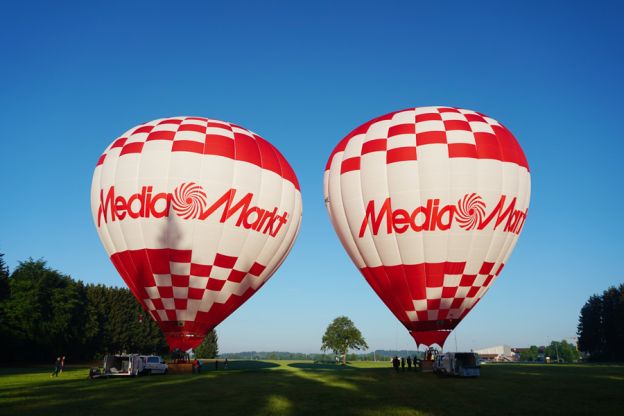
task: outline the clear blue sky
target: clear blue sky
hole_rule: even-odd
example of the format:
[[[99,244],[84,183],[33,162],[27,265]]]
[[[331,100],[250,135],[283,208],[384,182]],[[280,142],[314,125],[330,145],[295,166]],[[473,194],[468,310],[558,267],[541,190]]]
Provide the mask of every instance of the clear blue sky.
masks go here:
[[[533,190],[530,213],[516,249],[496,284],[456,330],[459,349],[483,347],[501,343],[522,346],[575,336],[579,310],[590,295],[624,281],[621,262],[623,252],[624,104],[624,10],[614,2],[515,3],[443,2],[310,2],[305,6],[289,2],[224,2],[90,2],[6,3],[0,17],[0,170],[2,202],[0,206],[0,247],[11,269],[28,257],[47,259],[49,265],[84,282],[124,285],[102,248],[91,219],[89,197],[91,176],[97,159],[108,144],[129,127],[161,116],[194,115],[232,121],[260,134],[281,150],[297,172],[303,193],[304,215],[298,240],[288,259],[263,289],[218,327],[221,351],[265,350],[318,351],[325,326],[338,315],[348,315],[361,329],[371,348],[414,348],[413,341],[364,281],[345,253],[330,224],[323,204],[322,179],[324,165],[333,147],[348,131],[373,117],[410,106],[447,105],[479,110],[503,122],[518,138],[531,165]],[[453,335],[446,346],[454,350]]]

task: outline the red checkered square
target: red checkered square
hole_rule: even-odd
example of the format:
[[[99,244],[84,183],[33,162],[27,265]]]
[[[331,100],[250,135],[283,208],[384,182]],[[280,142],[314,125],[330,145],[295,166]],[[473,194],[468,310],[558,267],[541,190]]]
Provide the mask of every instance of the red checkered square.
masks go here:
[[[205,265],[193,263],[191,263],[190,274],[194,276],[199,276],[206,277],[210,276],[212,266],[210,265]]]
[[[147,136],[146,141],[161,140],[173,141],[174,137],[176,133],[175,131],[165,130],[152,130],[152,132]]]
[[[416,142],[417,146],[420,146],[434,144],[446,144],[447,140],[446,131],[424,131],[422,132],[416,132]]]
[[[227,280],[214,279],[210,278],[207,285],[206,289],[209,290],[216,291],[220,291],[223,287],[226,281]]]
[[[217,134],[207,133],[205,141],[205,148],[204,153],[207,154],[217,155],[229,158],[234,159],[235,152],[234,147],[234,142],[233,138]]]
[[[126,137],[121,137],[123,138],[120,138],[115,141],[114,141],[109,150],[111,149],[118,148],[122,148],[125,143],[126,143],[127,139]]]
[[[479,272],[479,274],[489,274],[492,270],[494,266],[494,263],[492,262],[484,262]]]
[[[191,299],[197,300],[201,300],[204,294],[205,290],[206,289],[200,288],[195,288],[189,287],[188,292],[188,298]]]
[[[173,298],[173,287],[169,286],[160,286],[162,287],[158,287],[158,292],[160,297],[164,299],[165,298]]]
[[[142,151],[144,143],[142,142],[134,142],[124,145],[120,153],[120,156],[128,154],[132,154],[139,153]]]
[[[266,268],[267,267],[256,262],[254,262],[250,269],[248,273],[254,276],[259,276],[263,273]]]
[[[248,273],[241,271],[233,269],[230,273],[227,279],[228,280],[234,282],[240,283]]]
[[[360,157],[354,157],[343,160],[341,167],[341,174],[351,171],[360,169]]]
[[[376,139],[374,140],[368,141],[363,144],[362,149],[362,155],[369,153],[384,151],[387,149],[387,139]]]
[[[459,158],[461,157],[466,158],[477,158],[478,156],[477,149],[475,145],[466,143],[448,143],[448,148],[449,158]]]
[[[465,131],[472,131],[470,127],[470,125],[467,121],[457,120],[447,120],[449,121],[444,121],[444,128],[448,131],[458,130]]]
[[[172,286],[181,287],[188,287],[189,285],[189,275],[176,275],[172,274],[171,277]]]
[[[214,262],[214,266],[216,266],[224,268],[233,268],[236,262],[237,258],[233,256],[229,256],[217,253]]]
[[[169,119],[164,119],[158,122],[156,126],[158,126],[153,130],[161,129],[166,130],[170,130],[170,129],[175,131],[178,128],[174,127],[180,124],[181,124],[183,120],[179,118],[173,118]],[[173,125],[174,126],[169,126],[169,125]]]
[[[427,113],[417,114],[415,117],[415,122],[418,123],[423,123],[429,121],[439,121],[443,120],[439,112],[436,112],[432,111]]]
[[[144,133],[145,133],[147,137],[147,133],[148,134],[154,129],[154,125],[143,125],[138,127],[130,134],[133,136],[138,135]]]
[[[415,145],[411,147],[403,147],[391,149],[388,150],[386,156],[386,160],[388,164],[404,161],[417,160],[417,149]]]

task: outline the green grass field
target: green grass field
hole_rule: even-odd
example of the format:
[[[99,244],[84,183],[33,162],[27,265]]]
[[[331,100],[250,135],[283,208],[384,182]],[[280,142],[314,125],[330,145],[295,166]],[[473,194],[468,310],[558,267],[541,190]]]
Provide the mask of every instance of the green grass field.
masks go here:
[[[49,378],[49,368],[0,369],[0,415],[160,415],[232,414],[237,415],[496,415],[577,414],[624,415],[624,366],[580,365],[540,365],[490,364],[482,366],[481,377],[476,379],[437,378],[434,374],[413,372],[395,373],[388,363],[360,362],[344,367],[299,361],[231,361],[229,369],[214,371],[212,365],[201,375],[172,375],[117,379],[88,380],[88,368],[69,368],[58,378]]]

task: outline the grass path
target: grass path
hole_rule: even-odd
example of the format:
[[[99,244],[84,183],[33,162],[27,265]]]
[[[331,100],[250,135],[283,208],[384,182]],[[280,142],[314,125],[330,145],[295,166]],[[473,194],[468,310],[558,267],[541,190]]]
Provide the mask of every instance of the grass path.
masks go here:
[[[237,415],[523,415],[583,414],[624,415],[624,366],[572,365],[486,365],[482,367],[482,376],[477,379],[439,378],[431,374],[412,372],[395,373],[387,363],[363,362],[344,367],[300,361],[230,361],[229,370],[214,371],[211,365],[202,375],[176,375],[141,377],[132,379],[88,380],[88,368],[69,368],[58,378],[50,378],[48,368],[0,369],[0,415],[157,415],[161,414],[180,415],[214,414]]]

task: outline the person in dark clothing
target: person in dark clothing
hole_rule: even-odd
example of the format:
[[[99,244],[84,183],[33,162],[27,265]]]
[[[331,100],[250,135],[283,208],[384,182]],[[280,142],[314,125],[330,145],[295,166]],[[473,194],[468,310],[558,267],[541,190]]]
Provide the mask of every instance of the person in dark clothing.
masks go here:
[[[396,372],[399,372],[399,368],[400,362],[397,356],[395,356],[392,360],[392,364]]]
[[[57,358],[54,364],[53,371],[50,376],[51,377],[58,377],[59,372],[61,368],[61,357],[57,357]]]
[[[412,365],[412,361],[411,356],[408,356],[407,358],[407,362],[408,370],[411,371]]]
[[[218,366],[219,362],[218,359],[215,359],[215,370],[218,370]]]
[[[405,371],[405,367],[406,363],[405,357],[401,357],[401,367],[402,371]]]

